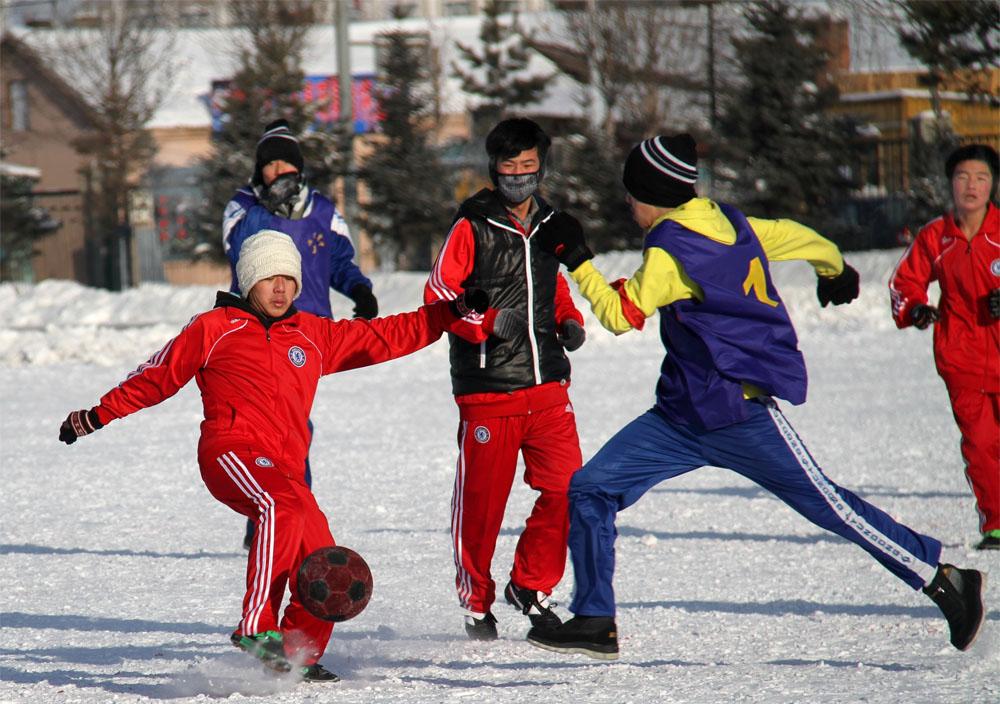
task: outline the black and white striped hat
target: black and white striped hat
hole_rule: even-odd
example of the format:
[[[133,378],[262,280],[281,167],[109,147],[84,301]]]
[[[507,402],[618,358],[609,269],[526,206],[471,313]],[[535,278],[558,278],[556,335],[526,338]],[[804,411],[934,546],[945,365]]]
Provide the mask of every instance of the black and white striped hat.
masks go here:
[[[262,168],[272,161],[282,160],[296,167],[297,171],[302,174],[304,167],[304,161],[298,140],[292,132],[288,122],[282,118],[271,122],[265,127],[264,132],[257,144],[256,151],[255,167],[252,181],[255,185],[263,183],[262,176]]]
[[[674,136],[661,135],[643,141],[634,147],[625,161],[622,180],[628,192],[638,201],[652,205],[667,207],[676,207],[697,196],[695,187],[698,177],[696,143],[690,134],[684,133]]]

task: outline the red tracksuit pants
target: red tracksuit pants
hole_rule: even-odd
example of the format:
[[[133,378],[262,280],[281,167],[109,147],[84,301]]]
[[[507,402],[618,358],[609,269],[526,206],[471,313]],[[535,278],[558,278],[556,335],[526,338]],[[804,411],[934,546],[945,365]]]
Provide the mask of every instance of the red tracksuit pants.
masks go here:
[[[948,390],[955,419],[961,433],[961,453],[966,465],[966,476],[975,496],[980,522],[979,528],[982,533],[1000,529],[1000,394],[984,392],[978,389],[949,385]]]
[[[303,467],[283,468],[280,461],[241,445],[228,450],[221,448],[205,449],[200,453],[199,462],[204,483],[216,499],[255,522],[256,528],[249,554],[241,620],[237,630],[242,635],[251,635],[271,630],[281,632],[287,654],[306,665],[314,664],[322,655],[331,636],[333,624],[312,616],[298,600],[297,571],[303,559],[314,550],[335,544],[327,520],[303,479]],[[279,623],[279,613],[287,584],[291,596]]]
[[[517,585],[549,594],[562,577],[567,556],[568,506],[567,494],[570,477],[582,464],[574,414],[568,399],[563,403],[520,415],[460,420],[458,435],[459,454],[452,504],[452,536],[456,571],[456,585],[461,606],[473,613],[487,613],[495,599],[495,583],[491,576],[491,563],[516,470],[518,451],[522,453],[525,465],[524,482],[539,493],[516,546],[511,577]]]

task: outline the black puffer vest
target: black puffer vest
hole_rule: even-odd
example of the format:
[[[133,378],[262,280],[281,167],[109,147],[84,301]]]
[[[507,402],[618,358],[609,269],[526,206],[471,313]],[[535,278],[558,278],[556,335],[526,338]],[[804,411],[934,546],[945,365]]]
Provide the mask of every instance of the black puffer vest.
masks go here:
[[[454,395],[490,392],[508,392],[553,381],[570,380],[570,362],[556,338],[555,295],[559,261],[541,250],[534,235],[540,225],[555,212],[548,204],[536,196],[538,208],[532,219],[530,236],[524,237],[511,221],[504,206],[493,190],[483,189],[468,199],[460,206],[456,219],[466,218],[470,222],[474,237],[475,259],[471,274],[461,283],[464,288],[479,287],[488,291],[492,308],[515,308],[529,320],[528,333],[506,342],[491,335],[484,343],[470,343],[453,334],[449,335],[452,383]]]

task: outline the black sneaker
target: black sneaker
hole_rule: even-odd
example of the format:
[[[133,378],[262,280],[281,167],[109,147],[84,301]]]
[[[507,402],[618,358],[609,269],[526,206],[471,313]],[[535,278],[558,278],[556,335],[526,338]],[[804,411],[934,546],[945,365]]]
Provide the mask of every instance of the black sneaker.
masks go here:
[[[934,578],[923,590],[939,607],[949,623],[951,644],[961,651],[967,650],[977,637],[985,616],[985,612],[982,595],[985,589],[985,575],[977,570],[969,569],[961,569],[949,564],[940,564]]]
[[[975,547],[976,550],[1000,550],[1000,530],[993,530],[983,535],[982,539]]]
[[[237,632],[232,633],[230,639],[234,645],[260,660],[266,667],[279,672],[287,672],[291,670],[291,666],[284,651],[281,633],[274,631],[267,631],[251,636],[242,636]]]
[[[595,617],[577,616],[556,627],[532,627],[527,636],[527,641],[536,647],[562,653],[580,653],[596,659],[609,660],[617,660],[619,652],[616,625],[614,617]]]
[[[327,669],[319,663],[303,667],[300,670],[303,681],[310,682],[339,682],[341,678]]]
[[[554,613],[548,603],[548,596],[542,592],[520,587],[510,580],[504,589],[505,601],[520,610],[522,614],[527,615],[533,627],[539,627],[550,628],[558,626],[562,623],[561,619]]]
[[[491,612],[488,612],[480,618],[476,618],[470,614],[465,615],[465,629],[469,638],[473,640],[496,640],[498,636],[496,625],[498,621]]]

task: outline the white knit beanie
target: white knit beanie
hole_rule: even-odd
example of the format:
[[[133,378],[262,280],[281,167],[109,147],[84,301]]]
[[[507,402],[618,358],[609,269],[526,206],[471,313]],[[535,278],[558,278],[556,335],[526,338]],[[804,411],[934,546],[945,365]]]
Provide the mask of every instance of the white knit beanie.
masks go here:
[[[236,268],[238,282],[242,297],[247,298],[254,285],[264,279],[279,275],[288,276],[295,280],[296,290],[293,300],[299,297],[302,290],[301,256],[290,236],[278,231],[265,229],[259,231],[245,240],[239,252]]]

